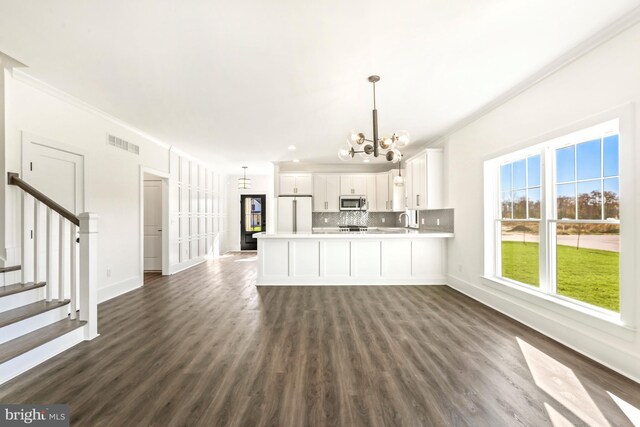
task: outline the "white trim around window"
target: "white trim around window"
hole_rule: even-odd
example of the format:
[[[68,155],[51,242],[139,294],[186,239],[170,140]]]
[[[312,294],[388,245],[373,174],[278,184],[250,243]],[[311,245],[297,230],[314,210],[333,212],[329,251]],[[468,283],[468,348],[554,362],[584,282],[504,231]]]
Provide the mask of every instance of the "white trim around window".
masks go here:
[[[484,170],[484,272],[482,283],[492,288],[518,297],[624,339],[631,339],[637,323],[638,310],[636,306],[637,284],[636,266],[640,264],[634,244],[638,240],[636,218],[636,202],[638,198],[636,144],[634,126],[634,105],[625,105],[554,131],[485,158]],[[555,260],[555,245],[548,244],[549,234],[548,226],[554,227],[556,222],[555,183],[554,153],[557,148],[589,140],[594,135],[603,135],[603,129],[616,125],[619,134],[620,216],[620,221],[590,221],[588,222],[620,223],[620,310],[619,314],[558,295],[554,291],[555,278],[551,277]],[[497,223],[502,217],[500,202],[500,165],[538,154],[541,156],[541,217],[539,230],[540,252],[540,288],[533,287],[503,278],[498,256],[501,239]]]

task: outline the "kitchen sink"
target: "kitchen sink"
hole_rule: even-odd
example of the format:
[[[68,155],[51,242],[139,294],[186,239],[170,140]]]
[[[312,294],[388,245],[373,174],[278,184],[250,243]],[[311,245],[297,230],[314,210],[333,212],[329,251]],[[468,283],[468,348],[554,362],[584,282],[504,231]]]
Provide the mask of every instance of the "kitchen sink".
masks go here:
[[[394,234],[403,234],[414,233],[418,231],[415,229],[411,229],[399,227],[376,227],[375,229],[371,229],[370,227],[369,231],[373,234],[377,233]]]

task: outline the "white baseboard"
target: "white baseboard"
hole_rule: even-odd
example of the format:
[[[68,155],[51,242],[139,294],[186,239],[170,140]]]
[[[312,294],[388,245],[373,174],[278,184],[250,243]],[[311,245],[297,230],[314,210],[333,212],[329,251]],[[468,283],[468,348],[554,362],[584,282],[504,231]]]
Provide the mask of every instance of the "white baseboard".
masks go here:
[[[169,270],[169,274],[173,275],[177,273],[188,269],[194,266],[202,263],[206,261],[207,260],[203,257],[198,257],[198,258],[180,263],[176,264],[170,266]]]
[[[463,279],[450,275],[448,282],[450,287],[487,306],[539,332],[605,366],[635,381],[640,383],[640,357],[628,351],[613,347],[612,343],[604,341],[593,335],[587,326],[583,329],[574,327],[567,322],[560,322],[556,319],[541,312],[539,307],[533,307],[525,302],[520,302],[482,286],[471,283]]]
[[[357,279],[353,278],[346,279],[318,278],[293,278],[289,277],[283,278],[263,278],[255,284],[258,286],[405,286],[446,285],[447,281],[445,276],[434,276],[430,277],[426,277],[390,278],[386,277],[372,278],[361,278]]]
[[[124,280],[98,289],[98,303],[104,302],[121,295],[139,288],[143,286],[144,282],[144,278],[139,276],[134,276]],[[170,266],[170,274],[174,274],[185,270],[206,261],[205,257],[200,257],[181,263]]]
[[[139,276],[134,276],[124,280],[98,289],[98,303],[101,303],[141,287],[143,284],[143,278]]]

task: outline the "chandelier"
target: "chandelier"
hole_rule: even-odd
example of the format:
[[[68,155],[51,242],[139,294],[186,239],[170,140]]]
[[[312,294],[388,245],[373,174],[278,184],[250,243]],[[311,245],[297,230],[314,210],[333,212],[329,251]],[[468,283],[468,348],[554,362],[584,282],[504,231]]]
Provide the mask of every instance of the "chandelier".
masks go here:
[[[345,162],[354,159],[356,154],[367,162],[372,156],[376,158],[382,154],[389,161],[396,163],[401,160],[402,154],[399,149],[407,146],[410,142],[410,137],[408,132],[404,131],[397,131],[390,137],[378,137],[378,125],[375,92],[375,83],[379,81],[380,77],[376,75],[368,76],[368,81],[373,84],[373,108],[372,112],[373,124],[373,139],[368,139],[363,132],[350,131],[347,140],[347,146],[338,151],[338,157]]]
[[[247,166],[243,166],[243,176],[242,178],[238,178],[238,189],[251,189],[251,179],[246,177],[246,171],[248,167]]]

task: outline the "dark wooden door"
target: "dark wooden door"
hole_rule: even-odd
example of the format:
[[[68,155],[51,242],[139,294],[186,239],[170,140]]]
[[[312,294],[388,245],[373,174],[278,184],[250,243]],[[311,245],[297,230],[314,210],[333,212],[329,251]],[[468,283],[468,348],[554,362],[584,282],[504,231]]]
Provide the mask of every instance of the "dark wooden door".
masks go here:
[[[241,235],[241,250],[257,250],[257,241],[253,236],[253,234],[266,231],[266,195],[241,195],[241,227],[240,231]]]

